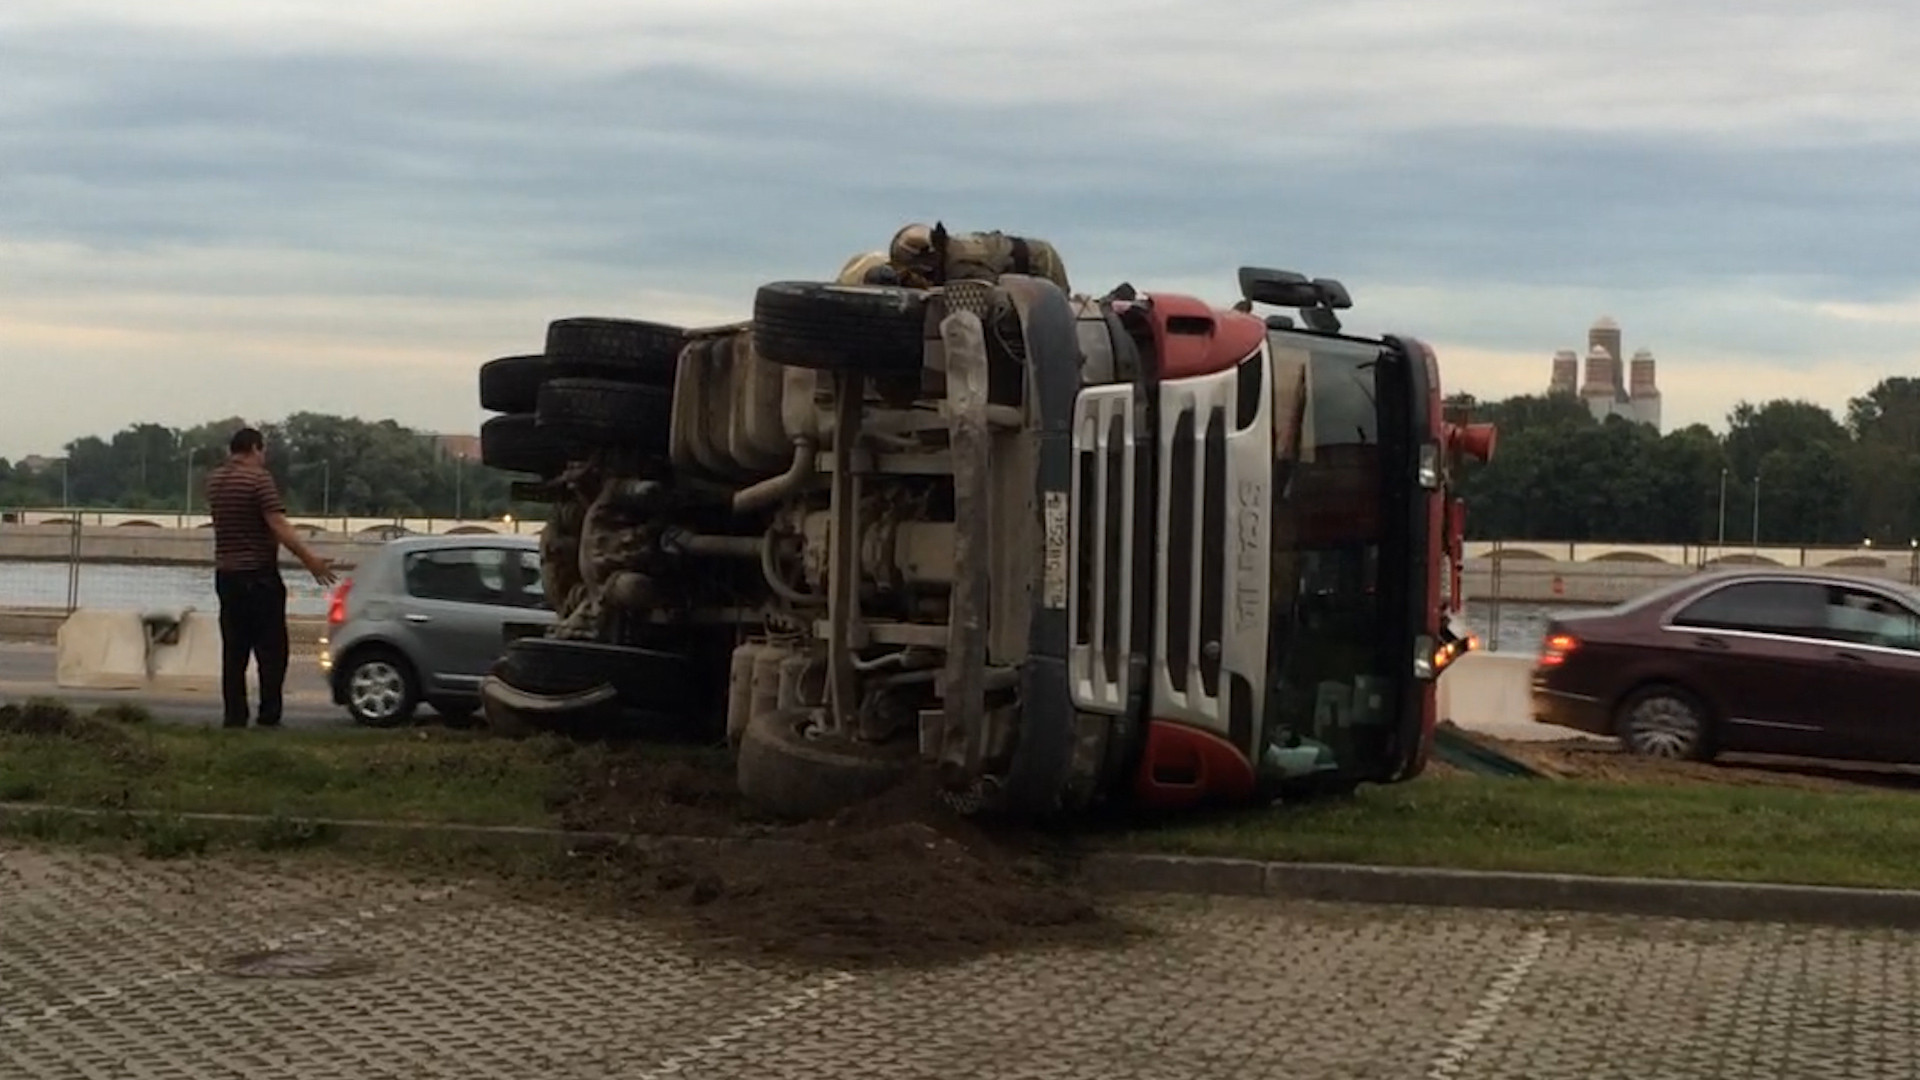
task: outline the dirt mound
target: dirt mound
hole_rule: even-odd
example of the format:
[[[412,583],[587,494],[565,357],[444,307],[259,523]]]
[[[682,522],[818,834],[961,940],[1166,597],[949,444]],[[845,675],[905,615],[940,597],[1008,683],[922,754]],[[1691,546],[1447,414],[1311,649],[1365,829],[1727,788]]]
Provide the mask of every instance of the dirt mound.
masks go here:
[[[561,784],[548,800],[564,829],[654,835],[720,837],[755,833],[763,825],[741,800],[732,768],[723,751],[664,754],[660,749],[621,749],[598,746],[578,748],[563,763]]]
[[[665,781],[658,797],[581,803],[600,815],[619,805],[631,829],[663,833],[661,821],[705,823],[709,835],[751,839],[752,843],[724,845],[683,839],[592,845],[579,849],[557,869],[555,882],[612,903],[617,911],[675,920],[692,943],[722,951],[840,965],[926,965],[1017,947],[1102,944],[1126,940],[1134,931],[1106,917],[1087,894],[1072,884],[1062,863],[1018,837],[993,836],[939,803],[931,783],[920,777],[831,819],[787,828],[755,823],[736,801],[719,797],[712,772],[635,769],[630,766],[612,771],[616,791],[621,785]]]
[[[1920,774],[1900,768],[1752,755],[1729,755],[1707,762],[1647,758],[1627,753],[1614,743],[1591,740],[1544,742],[1511,741],[1473,735],[1476,740],[1555,778],[1624,783],[1688,785],[1695,784],[1753,787],[1781,787],[1821,791],[1857,789],[1862,785],[1920,790]]]

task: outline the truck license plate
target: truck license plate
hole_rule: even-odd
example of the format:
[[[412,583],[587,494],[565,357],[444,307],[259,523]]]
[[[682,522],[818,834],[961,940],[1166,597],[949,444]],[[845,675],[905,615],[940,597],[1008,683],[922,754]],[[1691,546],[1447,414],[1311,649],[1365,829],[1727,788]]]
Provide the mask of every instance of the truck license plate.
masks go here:
[[[1063,610],[1067,607],[1068,585],[1067,558],[1068,534],[1068,494],[1061,491],[1048,491],[1044,493],[1043,515],[1045,542],[1043,570],[1043,606],[1048,609]]]

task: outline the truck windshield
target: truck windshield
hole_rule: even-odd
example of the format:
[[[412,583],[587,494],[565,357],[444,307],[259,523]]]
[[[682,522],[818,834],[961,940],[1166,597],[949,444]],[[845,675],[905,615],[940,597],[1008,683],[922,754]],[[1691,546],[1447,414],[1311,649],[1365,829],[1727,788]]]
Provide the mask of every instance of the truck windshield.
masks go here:
[[[1264,773],[1292,777],[1332,768],[1354,769],[1381,752],[1395,723],[1398,700],[1381,663],[1380,637],[1391,625],[1383,616],[1379,578],[1384,525],[1377,378],[1381,348],[1376,344],[1275,331],[1269,340],[1273,359],[1276,430],[1273,532],[1273,621],[1270,637]]]

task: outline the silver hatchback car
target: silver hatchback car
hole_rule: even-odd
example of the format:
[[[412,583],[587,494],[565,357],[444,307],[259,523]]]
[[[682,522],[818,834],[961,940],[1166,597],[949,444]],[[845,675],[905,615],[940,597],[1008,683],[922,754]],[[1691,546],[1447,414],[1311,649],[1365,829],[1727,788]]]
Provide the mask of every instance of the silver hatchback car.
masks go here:
[[[509,639],[540,634],[556,620],[543,591],[537,536],[479,533],[396,539],[384,544],[335,587],[329,598],[328,625],[320,650],[320,664],[329,679],[333,699],[362,724],[385,727],[406,723],[423,702],[449,721],[465,720],[479,707],[479,687]]]

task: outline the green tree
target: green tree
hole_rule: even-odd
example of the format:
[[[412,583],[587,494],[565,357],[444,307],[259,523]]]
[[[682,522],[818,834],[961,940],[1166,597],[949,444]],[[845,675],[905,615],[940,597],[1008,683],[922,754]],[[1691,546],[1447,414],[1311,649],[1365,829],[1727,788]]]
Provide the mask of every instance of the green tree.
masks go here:
[[[448,456],[436,437],[387,420],[372,421],[302,411],[273,423],[258,424],[269,440],[268,462],[294,514],[374,517],[539,516],[540,507],[514,507],[506,474]],[[223,460],[231,433],[249,422],[236,416],[178,429],[147,423],[133,425],[107,437],[85,436],[65,446],[73,500],[79,506],[164,512],[203,511],[205,474]],[[36,473],[10,466],[0,469],[0,506],[51,506],[61,501],[61,466]]]

